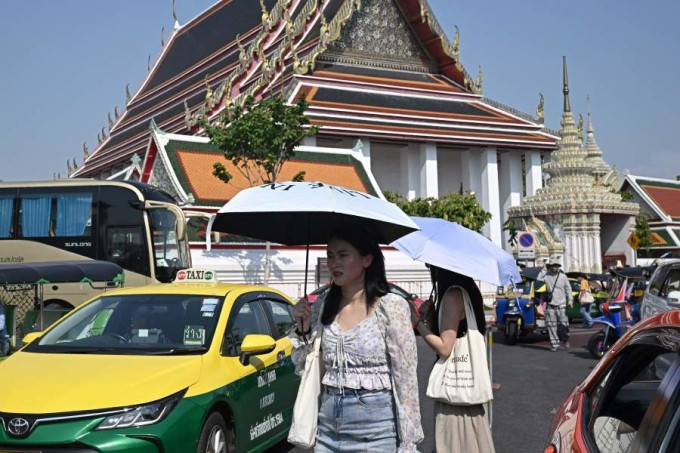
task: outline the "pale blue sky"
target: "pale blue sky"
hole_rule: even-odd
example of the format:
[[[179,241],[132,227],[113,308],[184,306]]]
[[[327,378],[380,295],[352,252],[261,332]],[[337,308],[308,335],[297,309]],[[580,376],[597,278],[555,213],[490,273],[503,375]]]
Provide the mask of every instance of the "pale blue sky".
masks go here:
[[[680,174],[678,132],[680,128],[680,91],[678,85],[680,70],[680,3],[676,0],[580,0],[569,2],[549,0],[479,0],[473,1],[429,0],[439,21],[451,39],[457,24],[461,32],[460,44],[463,63],[474,78],[480,64],[484,74],[484,95],[533,115],[541,92],[545,97],[546,126],[558,130],[562,109],[562,54],[568,57],[571,105],[574,113],[586,116],[588,95],[597,140],[606,161],[622,172],[627,169],[634,174],[673,179]],[[171,0],[1,0],[0,7],[0,122],[2,128],[0,180],[51,179],[54,171],[66,175],[66,160],[75,157],[81,164],[83,141],[93,150],[98,130],[107,125],[107,113],[124,109],[126,83],[135,91],[147,73],[147,57],[156,58],[160,52],[162,26],[166,40],[172,27]],[[175,0],[180,23],[185,23],[213,4],[213,0]]]

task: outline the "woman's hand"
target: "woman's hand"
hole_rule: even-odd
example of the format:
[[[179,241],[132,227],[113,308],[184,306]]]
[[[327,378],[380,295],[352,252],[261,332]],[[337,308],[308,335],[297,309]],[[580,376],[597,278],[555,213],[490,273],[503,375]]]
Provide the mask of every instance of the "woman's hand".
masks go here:
[[[433,316],[435,310],[434,309],[434,303],[432,299],[428,299],[428,300],[422,303],[419,308],[419,311],[422,319],[429,321]]]
[[[300,299],[294,307],[293,312],[294,317],[297,322],[298,326],[298,330],[301,332],[306,332],[310,330],[311,310],[311,306],[306,296]]]
[[[410,307],[411,322],[414,328],[420,319],[419,315],[416,311],[414,304],[409,301],[408,300],[409,309]]]

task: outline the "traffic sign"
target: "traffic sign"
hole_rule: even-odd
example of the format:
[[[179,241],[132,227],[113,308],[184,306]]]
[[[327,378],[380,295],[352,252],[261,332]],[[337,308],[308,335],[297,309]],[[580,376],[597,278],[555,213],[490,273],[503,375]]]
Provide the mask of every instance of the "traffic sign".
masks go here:
[[[634,232],[632,232],[627,239],[628,244],[634,249],[638,249],[641,240],[640,239],[638,235]]]
[[[518,257],[520,259],[535,259],[536,253],[535,251],[536,247],[536,242],[534,237],[532,233],[524,231],[519,233],[517,245]]]

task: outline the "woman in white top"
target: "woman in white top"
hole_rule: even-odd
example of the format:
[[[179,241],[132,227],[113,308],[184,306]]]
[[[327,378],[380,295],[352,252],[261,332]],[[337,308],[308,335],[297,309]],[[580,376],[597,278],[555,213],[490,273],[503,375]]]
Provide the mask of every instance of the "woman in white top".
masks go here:
[[[322,335],[322,347],[325,372],[322,379],[323,389],[315,452],[365,451],[388,452],[415,452],[417,443],[422,440],[416,371],[417,365],[417,352],[415,338],[410,321],[409,305],[403,298],[389,293],[385,273],[384,258],[377,242],[364,229],[347,228],[334,231],[327,245],[327,264],[333,280],[329,291],[317,300],[311,309],[306,300],[301,300],[293,310],[299,327],[292,339],[295,347],[292,357],[297,371],[301,372],[315,336]],[[314,331],[320,315],[322,324],[321,332]],[[318,313],[323,305],[323,314]],[[301,341],[306,336],[309,342]]]

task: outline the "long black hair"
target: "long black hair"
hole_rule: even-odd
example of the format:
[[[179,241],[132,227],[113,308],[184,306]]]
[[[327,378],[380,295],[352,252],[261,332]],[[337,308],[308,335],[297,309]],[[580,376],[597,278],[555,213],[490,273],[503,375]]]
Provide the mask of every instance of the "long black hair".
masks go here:
[[[485,319],[483,303],[483,298],[478,286],[473,279],[461,274],[434,266],[429,266],[433,284],[435,285],[437,298],[436,311],[436,317],[434,329],[435,333],[439,335],[439,313],[441,309],[441,301],[447,289],[452,286],[459,286],[466,290],[469,296],[474,312],[478,330],[483,334],[485,333]],[[457,330],[457,337],[462,337],[467,332],[468,326],[467,319],[462,319]]]
[[[365,270],[365,284],[364,288],[367,306],[369,311],[379,298],[388,293],[388,286],[386,278],[384,257],[378,243],[367,230],[360,227],[343,227],[334,230],[329,237],[329,241],[335,239],[346,241],[356,249],[362,257],[372,255],[373,259],[371,264]],[[342,294],[339,286],[331,282],[330,289],[326,297],[322,318],[322,324],[327,325],[332,323],[339,311]]]

